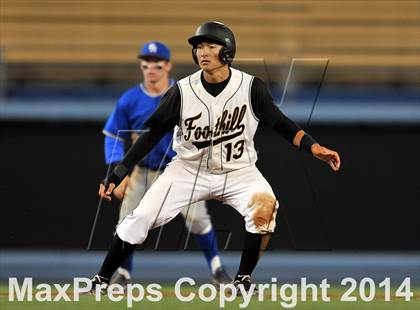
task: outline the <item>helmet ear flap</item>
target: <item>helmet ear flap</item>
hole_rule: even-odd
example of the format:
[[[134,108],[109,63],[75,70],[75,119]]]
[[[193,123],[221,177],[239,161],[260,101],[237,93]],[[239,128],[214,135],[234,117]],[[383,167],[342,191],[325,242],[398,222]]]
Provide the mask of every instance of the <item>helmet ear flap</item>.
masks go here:
[[[222,48],[219,53],[219,58],[222,62],[222,63],[226,64],[230,64],[233,60],[234,59],[230,56],[232,55],[231,50],[228,46],[226,46]]]
[[[227,62],[226,48],[224,47],[222,47],[219,52],[219,58],[222,63],[226,64]]]

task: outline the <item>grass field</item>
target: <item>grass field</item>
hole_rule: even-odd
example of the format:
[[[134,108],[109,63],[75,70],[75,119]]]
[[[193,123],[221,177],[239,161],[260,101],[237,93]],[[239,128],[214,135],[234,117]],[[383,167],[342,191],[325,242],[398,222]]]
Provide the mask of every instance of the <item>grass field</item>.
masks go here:
[[[319,293],[317,302],[302,301],[299,293],[296,306],[288,309],[314,309],[318,310],[341,309],[369,309],[385,310],[389,309],[398,310],[420,310],[420,288],[412,288],[414,295],[411,301],[406,301],[402,298],[397,298],[391,294],[391,301],[384,301],[384,293],[380,291],[376,292],[375,299],[370,302],[361,301],[359,297],[357,302],[347,302],[339,301],[346,289],[333,287],[328,290],[328,295],[331,299],[330,303],[321,301],[321,296]],[[100,309],[104,310],[113,309],[127,309],[127,299],[125,295],[121,301],[114,302],[103,296],[101,301],[96,301],[95,296],[87,295],[81,296],[79,301],[60,301],[56,302],[52,301],[47,302],[31,301],[8,301],[8,287],[5,283],[0,286],[0,309],[33,309],[45,310],[52,309]],[[138,302],[133,302],[133,309],[219,309],[219,295],[212,302],[205,302],[199,299],[197,294],[196,298],[190,302],[182,302],[175,295],[173,286],[163,286],[161,290],[163,297],[159,302],[152,302],[144,299]],[[258,301],[258,297],[254,296],[246,309],[262,309],[266,310],[277,309],[287,309],[281,305],[279,300],[275,301],[271,301],[271,295],[265,294],[265,301]],[[226,302],[224,309],[240,309],[240,306],[244,301],[242,297],[238,297],[234,302]],[[186,295],[191,292],[197,293],[198,289],[183,289],[181,294]],[[56,296],[57,292],[52,289],[52,297]],[[72,290],[67,293],[72,299]],[[308,295],[309,301],[312,297]]]

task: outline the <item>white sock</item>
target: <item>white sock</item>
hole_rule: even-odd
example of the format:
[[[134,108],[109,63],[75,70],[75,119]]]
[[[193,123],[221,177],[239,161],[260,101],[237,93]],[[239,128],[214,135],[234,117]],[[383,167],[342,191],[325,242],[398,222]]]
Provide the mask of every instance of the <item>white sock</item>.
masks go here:
[[[122,275],[128,280],[132,279],[131,278],[130,272],[126,269],[121,267],[119,267],[117,271],[118,271],[118,273]]]
[[[217,255],[218,256],[214,256],[211,261],[211,270],[212,274],[215,274],[216,270],[220,267],[221,267],[221,261],[219,256]]]

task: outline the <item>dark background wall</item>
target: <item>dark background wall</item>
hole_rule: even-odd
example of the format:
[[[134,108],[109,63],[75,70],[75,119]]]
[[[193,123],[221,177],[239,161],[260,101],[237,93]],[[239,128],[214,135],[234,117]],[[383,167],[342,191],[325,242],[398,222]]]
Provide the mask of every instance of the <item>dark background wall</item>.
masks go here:
[[[322,126],[311,127],[310,131],[320,142],[340,152],[342,159],[342,171],[334,174],[326,165],[291,147],[277,134],[268,130],[258,131],[256,140],[259,154],[258,166],[271,184],[280,202],[281,208],[277,218],[278,226],[271,243],[271,249],[336,250],[344,249],[349,250],[420,250],[420,126],[364,126],[351,125],[330,127]],[[1,158],[2,165],[0,183],[1,207],[0,248],[86,248],[98,204],[97,188],[106,171],[103,161],[103,137],[101,133],[102,123],[31,123],[1,122],[0,126]],[[235,250],[241,247],[243,224],[241,217],[233,209],[215,202],[210,202],[214,225],[217,229],[220,246]],[[92,245],[92,249],[104,249],[109,242],[117,216],[117,204],[102,203]],[[163,229],[159,248],[163,250],[184,248],[186,234],[182,219],[178,217]],[[154,231],[146,244],[145,248],[154,248],[158,231]],[[196,248],[191,240],[187,248]]]

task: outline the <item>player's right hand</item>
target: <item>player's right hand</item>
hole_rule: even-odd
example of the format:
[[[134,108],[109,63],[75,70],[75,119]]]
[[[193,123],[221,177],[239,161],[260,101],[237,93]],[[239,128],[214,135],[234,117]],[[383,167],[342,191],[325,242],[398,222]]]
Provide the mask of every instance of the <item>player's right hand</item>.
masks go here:
[[[112,193],[116,186],[115,183],[100,182],[99,192],[98,193],[100,197],[106,200],[111,201],[112,199],[111,197]]]

